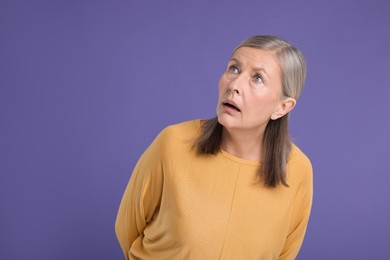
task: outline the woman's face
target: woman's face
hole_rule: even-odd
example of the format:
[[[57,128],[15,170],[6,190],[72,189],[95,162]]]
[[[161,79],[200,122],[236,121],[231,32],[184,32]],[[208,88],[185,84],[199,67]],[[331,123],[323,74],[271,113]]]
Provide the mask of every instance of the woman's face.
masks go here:
[[[276,119],[281,116],[283,108],[282,94],[281,71],[273,52],[256,48],[246,47],[239,47],[233,54],[224,73],[222,75],[219,81],[219,98],[217,108],[218,122],[228,129],[252,130],[264,132],[265,127],[270,119]]]

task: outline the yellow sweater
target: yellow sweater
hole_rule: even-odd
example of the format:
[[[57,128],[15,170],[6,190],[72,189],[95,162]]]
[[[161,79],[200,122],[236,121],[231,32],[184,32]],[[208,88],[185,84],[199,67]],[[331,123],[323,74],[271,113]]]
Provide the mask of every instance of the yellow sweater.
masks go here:
[[[256,182],[256,172],[259,166],[259,162],[240,159],[221,150],[217,155],[198,156],[191,147],[200,130],[200,119],[167,127],[158,136],[141,157],[134,170],[121,202],[116,222],[116,234],[127,259],[189,259],[202,260],[225,259],[295,259],[302,243],[309,217],[312,200],[312,167],[307,157],[294,145],[288,164],[288,187],[280,185],[276,188],[267,188]]]

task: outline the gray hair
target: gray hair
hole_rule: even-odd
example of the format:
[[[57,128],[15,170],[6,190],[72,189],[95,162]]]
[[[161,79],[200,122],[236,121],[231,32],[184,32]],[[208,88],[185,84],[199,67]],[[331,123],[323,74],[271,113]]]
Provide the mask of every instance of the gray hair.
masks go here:
[[[286,97],[291,97],[297,100],[300,96],[303,88],[306,76],[306,63],[303,55],[299,49],[293,46],[288,42],[278,37],[267,35],[257,35],[243,41],[234,49],[233,53],[239,48],[244,46],[249,47],[257,48],[259,49],[273,51],[275,54],[281,70],[282,90],[282,94]]]

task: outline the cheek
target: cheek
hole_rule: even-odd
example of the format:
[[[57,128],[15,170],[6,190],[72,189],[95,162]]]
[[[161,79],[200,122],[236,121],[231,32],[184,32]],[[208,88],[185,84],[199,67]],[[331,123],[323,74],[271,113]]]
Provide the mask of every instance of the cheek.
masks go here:
[[[266,114],[273,112],[278,102],[276,96],[270,93],[265,95],[254,97],[250,100],[250,106],[254,108],[253,111],[256,111],[256,113],[268,113]]]
[[[227,85],[227,82],[223,74],[222,74],[220,78],[218,84],[220,93],[221,92],[222,92],[226,89]]]

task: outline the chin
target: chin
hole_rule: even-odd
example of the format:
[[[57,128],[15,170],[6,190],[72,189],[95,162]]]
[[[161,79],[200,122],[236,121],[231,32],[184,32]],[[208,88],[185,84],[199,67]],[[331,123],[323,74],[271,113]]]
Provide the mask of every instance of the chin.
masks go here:
[[[221,115],[217,115],[218,121],[220,124],[226,128],[235,128],[237,127],[237,123],[234,119],[223,114]]]

